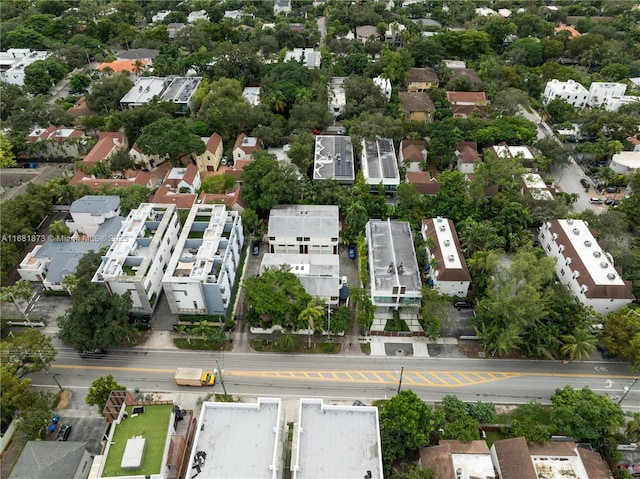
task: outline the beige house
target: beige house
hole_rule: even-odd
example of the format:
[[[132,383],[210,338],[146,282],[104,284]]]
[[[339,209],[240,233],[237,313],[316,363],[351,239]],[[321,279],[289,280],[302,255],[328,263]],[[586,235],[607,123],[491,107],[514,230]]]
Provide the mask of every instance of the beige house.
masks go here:
[[[432,121],[431,115],[435,111],[435,107],[428,94],[423,91],[410,92],[399,92],[399,97],[402,104],[402,109],[408,113],[410,121]]]
[[[439,84],[439,79],[434,69],[432,68],[410,68],[407,80],[407,90],[410,92],[425,92],[430,89],[430,88]]]
[[[209,138],[203,138],[206,148],[203,154],[195,156],[196,164],[200,172],[206,172],[217,171],[220,165],[223,155],[223,144],[221,136],[217,133],[214,132]]]

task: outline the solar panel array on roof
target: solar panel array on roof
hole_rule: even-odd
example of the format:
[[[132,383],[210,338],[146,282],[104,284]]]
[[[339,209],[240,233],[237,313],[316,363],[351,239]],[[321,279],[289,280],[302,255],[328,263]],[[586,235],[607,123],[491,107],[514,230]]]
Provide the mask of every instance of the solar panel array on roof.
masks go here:
[[[321,135],[316,137],[316,143],[314,167],[314,180],[334,179],[338,181],[351,182],[354,180],[355,174],[353,158],[353,151],[350,137],[346,136],[325,136]]]
[[[365,140],[365,150],[367,162],[368,172],[369,178],[381,178],[380,165],[378,159],[377,141],[373,140]]]
[[[397,166],[395,154],[393,144],[391,140],[387,139],[379,139],[377,142],[378,144],[380,160],[383,171],[384,178],[395,178],[397,175]]]

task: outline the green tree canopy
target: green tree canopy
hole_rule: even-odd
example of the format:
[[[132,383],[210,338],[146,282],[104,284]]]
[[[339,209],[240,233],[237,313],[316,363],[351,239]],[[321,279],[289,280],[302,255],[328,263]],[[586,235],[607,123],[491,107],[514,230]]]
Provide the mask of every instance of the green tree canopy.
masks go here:
[[[197,155],[204,153],[206,147],[203,141],[198,136],[191,132],[186,122],[181,119],[162,118],[144,127],[142,133],[138,138],[137,143],[146,154],[167,155],[172,163],[177,165],[180,157],[184,155],[194,154]]]
[[[551,398],[553,406],[551,421],[557,428],[559,433],[575,438],[580,441],[588,442],[597,446],[602,445],[607,436],[615,434],[625,423],[624,414],[620,406],[616,404],[607,396],[598,395],[586,386],[581,389],[574,389],[566,385],[563,389],[557,389]]]
[[[383,403],[379,409],[381,445],[385,475],[390,475],[391,465],[395,460],[403,458],[409,450],[416,450],[429,444],[431,435],[434,430],[434,423],[431,410],[413,391],[403,390],[391,399]]]
[[[236,185],[236,180],[234,176],[229,173],[224,173],[222,174],[209,176],[201,181],[201,192],[213,194],[221,194],[225,193]]]
[[[86,96],[87,106],[94,112],[102,114],[120,110],[120,101],[133,86],[133,82],[130,79],[128,74],[124,73],[107,77],[93,83],[91,93]]]
[[[279,325],[289,329],[295,328],[299,315],[307,306],[311,298],[295,275],[289,271],[287,267],[283,266],[279,269],[266,269],[260,276],[246,278],[243,283],[245,294],[245,300],[261,322],[266,324]]]
[[[635,370],[640,369],[640,308],[631,309],[629,308],[623,308],[617,312],[608,314],[604,322],[604,330],[602,339],[602,343],[610,353],[615,355],[622,360],[630,362],[631,367]]]
[[[118,384],[115,378],[110,373],[106,376],[101,376],[94,380],[88,390],[85,400],[86,403],[91,406],[97,406],[99,414],[101,414],[112,391],[122,391],[128,389],[124,386]]]
[[[23,334],[7,340],[0,343],[0,356],[2,360],[2,367],[11,370],[19,379],[28,374],[39,371],[43,369],[47,369],[55,357],[56,351],[51,339],[34,329],[29,329]]]

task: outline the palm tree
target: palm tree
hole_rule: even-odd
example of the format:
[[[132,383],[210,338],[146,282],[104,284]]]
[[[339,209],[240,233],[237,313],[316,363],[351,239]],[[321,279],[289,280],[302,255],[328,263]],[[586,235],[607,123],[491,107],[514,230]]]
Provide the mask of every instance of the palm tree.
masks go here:
[[[565,344],[560,348],[560,352],[564,355],[568,356],[569,360],[579,359],[581,362],[589,358],[591,353],[596,349],[595,345],[596,341],[595,337],[586,329],[575,329],[572,334],[562,336],[562,340]]]
[[[63,277],[61,284],[67,291],[70,295],[74,294],[78,286],[78,279],[76,275],[72,273]]]
[[[274,113],[283,113],[287,106],[286,99],[284,95],[280,90],[273,91],[267,98],[266,102]]]
[[[626,437],[629,442],[636,443],[640,440],[640,413],[634,413],[632,420],[629,422],[627,424],[625,432]]]
[[[321,330],[324,316],[323,308],[314,301],[310,301],[305,309],[299,314],[298,319],[301,323],[306,323],[308,332],[308,336],[309,348],[311,348],[311,331],[320,328]]]
[[[518,325],[514,323],[509,323],[507,327],[500,332],[495,341],[495,349],[492,355],[493,357],[497,352],[499,355],[508,354],[518,347],[522,340],[520,334],[520,329]]]

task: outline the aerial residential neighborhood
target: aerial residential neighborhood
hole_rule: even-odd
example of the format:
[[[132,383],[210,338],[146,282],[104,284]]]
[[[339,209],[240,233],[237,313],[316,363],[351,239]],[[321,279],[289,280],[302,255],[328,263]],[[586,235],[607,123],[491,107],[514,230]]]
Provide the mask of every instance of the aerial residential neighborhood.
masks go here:
[[[422,0],[8,0],[0,2],[0,477],[11,479],[186,478],[364,479],[625,479],[640,476],[640,50],[640,5],[631,0],[540,1]]]

